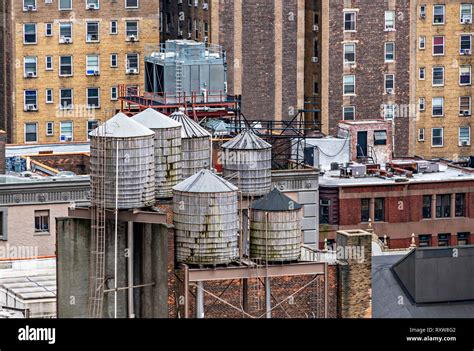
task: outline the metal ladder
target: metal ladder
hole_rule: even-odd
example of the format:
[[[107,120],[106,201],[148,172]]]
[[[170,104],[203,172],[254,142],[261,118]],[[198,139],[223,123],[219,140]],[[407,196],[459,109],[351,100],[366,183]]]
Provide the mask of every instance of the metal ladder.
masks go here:
[[[250,298],[249,305],[250,311],[254,312],[263,311],[264,302],[262,300],[264,293],[260,280],[260,270],[262,267],[262,260],[259,258],[254,259],[255,265],[252,269],[253,273],[251,275],[255,281],[249,286],[249,294]]]
[[[182,61],[176,61],[176,95],[180,95],[182,92],[182,86],[183,70],[184,62]]]
[[[97,143],[98,162],[97,169],[92,185],[91,201],[92,223],[91,227],[92,233],[91,258],[90,279],[89,317],[94,318],[101,318],[103,314],[104,286],[105,286],[105,250],[106,220],[105,187],[106,155],[106,143],[105,138],[98,136]]]

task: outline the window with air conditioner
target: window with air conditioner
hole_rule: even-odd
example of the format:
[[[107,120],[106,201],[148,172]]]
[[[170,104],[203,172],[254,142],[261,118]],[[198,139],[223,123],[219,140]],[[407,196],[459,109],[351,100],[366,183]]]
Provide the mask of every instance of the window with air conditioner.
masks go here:
[[[384,80],[385,92],[388,94],[394,94],[395,88],[395,75],[393,74],[385,74],[384,76]]]
[[[343,120],[355,120],[355,106],[344,106],[343,109]]]
[[[471,55],[472,53],[472,35],[470,34],[464,34],[460,36],[460,54],[463,55]]]
[[[344,63],[347,64],[354,64],[356,61],[356,44],[354,43],[347,43],[343,45],[344,55]]]
[[[435,117],[440,117],[444,116],[444,98],[442,97],[436,97],[432,98],[432,116]]]
[[[24,44],[36,44],[37,42],[37,27],[36,23],[27,23],[23,25],[24,29]]]
[[[468,24],[472,23],[472,4],[461,4],[460,9],[460,23],[464,24]]]
[[[395,106],[392,104],[385,104],[383,107],[383,116],[385,120],[392,120],[394,119],[395,111]]]
[[[462,117],[467,117],[471,116],[471,96],[463,96],[459,98],[459,111],[460,109],[459,115]]]
[[[127,21],[126,24],[126,36],[128,41],[134,41],[138,40],[139,31],[138,28],[138,21]]]
[[[58,0],[59,6],[59,10],[71,10],[72,8],[72,0]]]
[[[436,25],[441,25],[445,23],[445,5],[433,5],[433,24]]]
[[[357,18],[357,14],[356,12],[348,11],[349,12],[344,12],[344,30],[347,31],[356,31],[357,27],[356,24]]]
[[[60,89],[60,109],[72,109],[73,107],[73,90],[71,89]]]
[[[471,142],[470,137],[470,127],[460,127],[459,130],[459,146],[470,146]]]
[[[24,77],[28,78],[32,78],[37,76],[37,57],[31,57],[33,56],[29,57],[25,57],[24,60]]]
[[[444,74],[444,67],[433,67],[432,72],[432,86],[444,86],[444,79],[445,81]]]
[[[59,75],[63,77],[72,76],[73,74],[73,57],[71,56],[60,56],[59,61],[60,68],[59,69]]]
[[[99,22],[87,22],[86,27],[86,42],[91,43],[95,42],[99,42]]]
[[[355,93],[355,75],[347,75],[343,77],[343,94],[346,95],[354,95]]]
[[[86,0],[86,8],[90,10],[95,10],[99,9],[99,0]]]
[[[72,23],[70,22],[61,22],[59,25],[59,42],[62,44],[67,44],[72,43]]]
[[[394,62],[395,60],[395,43],[393,42],[388,42],[386,43],[385,44],[385,62]]]
[[[128,74],[138,74],[139,70],[139,55],[135,53],[130,53],[126,55],[126,70]]]
[[[125,0],[125,7],[128,8],[138,8],[139,6],[139,0]]]
[[[422,50],[426,49],[426,36],[420,36],[419,39],[419,49]]]
[[[37,111],[38,104],[37,95],[37,90],[25,90],[24,93],[24,110],[28,112],[35,111]]]
[[[463,86],[467,85],[471,85],[471,66],[469,65],[467,66],[460,66],[459,73],[460,77],[459,82],[459,84]]]
[[[91,88],[87,88],[86,96],[87,98],[87,104],[88,108],[95,109],[100,108],[100,89],[98,88],[95,87]]]
[[[432,128],[432,146],[435,147],[443,147],[444,143],[444,129],[442,128]]]
[[[87,55],[86,58],[86,74],[89,76],[96,76],[100,75],[100,64],[99,55]]]
[[[65,122],[60,122],[60,141],[62,142],[66,142],[73,141],[73,122],[67,121]]]
[[[26,129],[24,130],[25,136],[25,142],[28,143],[34,143],[38,141],[38,128],[37,123],[25,123],[24,128]]]
[[[434,36],[433,39],[433,56],[439,56],[444,55],[445,43],[444,39],[446,38],[443,36]]]
[[[396,19],[395,11],[385,11],[385,30],[387,31],[391,31],[395,30],[395,17]]]
[[[36,11],[37,7],[36,0],[23,0],[23,11]]]

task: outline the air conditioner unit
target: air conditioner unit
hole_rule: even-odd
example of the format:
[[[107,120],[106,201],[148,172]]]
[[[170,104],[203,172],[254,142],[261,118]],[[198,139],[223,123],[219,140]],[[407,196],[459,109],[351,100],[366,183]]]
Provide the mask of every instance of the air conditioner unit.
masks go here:
[[[207,3],[203,3],[203,9],[206,10],[208,9],[208,4]]]
[[[178,0],[177,2],[178,4],[182,4],[183,2],[183,0]]]
[[[74,139],[70,136],[61,135],[60,137],[60,141],[63,142],[72,142],[73,140]]]
[[[471,49],[462,49],[461,51],[461,55],[470,56],[472,53]]]
[[[68,44],[72,43],[72,38],[70,37],[61,37],[60,39],[60,43],[63,43]]]
[[[98,8],[96,4],[92,3],[90,4],[88,4],[87,7],[88,10],[97,10]]]
[[[33,5],[28,5],[24,7],[24,11],[35,11],[36,9],[37,8]]]
[[[461,23],[464,24],[470,24],[472,23],[472,19],[469,17],[465,17],[461,19]]]
[[[27,75],[25,75],[29,78],[33,78],[36,77],[36,72],[27,72]]]
[[[36,111],[37,109],[36,105],[34,104],[27,104],[25,107],[25,111]]]
[[[319,57],[312,57],[312,61],[311,59],[312,63],[318,63],[319,61]]]
[[[137,39],[136,35],[129,35],[127,39],[130,41],[135,42],[133,41],[137,41]]]
[[[183,36],[183,31],[179,29],[178,30],[178,36]]]
[[[187,38],[190,39],[192,38],[192,33],[188,33],[188,34]]]
[[[206,44],[208,41],[208,36],[204,36],[204,39],[203,39]]]
[[[387,88],[386,91],[386,93],[391,95],[392,94],[394,93],[394,89],[392,88]]]
[[[468,110],[464,110],[460,111],[460,114],[465,117],[467,117],[471,115],[470,111]]]
[[[128,74],[138,74],[138,69],[136,68],[128,68],[126,72]]]
[[[426,19],[426,13],[420,13],[420,18],[422,19]]]
[[[314,32],[318,32],[319,30],[319,26],[317,25],[313,25],[313,30]]]
[[[100,75],[100,71],[98,70],[94,70],[93,73],[94,76],[99,76]]]
[[[461,146],[469,146],[469,143],[467,141],[463,141],[461,144]]]

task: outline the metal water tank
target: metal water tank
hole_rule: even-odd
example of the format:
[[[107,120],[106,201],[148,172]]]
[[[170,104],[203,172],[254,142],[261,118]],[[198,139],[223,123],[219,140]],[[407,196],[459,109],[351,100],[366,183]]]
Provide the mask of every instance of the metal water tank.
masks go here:
[[[209,170],[201,170],[200,172],[182,182],[173,188],[173,206],[175,233],[175,249],[177,262],[200,265],[217,265],[230,263],[238,258],[238,200],[237,189],[234,185],[219,177]]]
[[[172,187],[182,181],[182,167],[181,162],[182,146],[181,131],[182,125],[169,117],[153,109],[149,108],[133,117],[134,120],[155,132],[155,175],[156,199],[172,198]]]
[[[185,179],[195,174],[203,169],[209,169],[211,165],[211,134],[197,123],[188,117],[181,108],[178,112],[173,113],[170,117],[182,125],[182,157],[183,179]]]
[[[275,188],[269,194],[251,204],[250,221],[250,258],[258,258],[270,262],[293,261],[300,259],[302,244],[302,231],[301,226],[302,214],[301,210],[302,206]]]
[[[154,204],[155,198],[154,140],[155,133],[122,113],[121,112],[90,133],[90,166],[92,198],[103,198],[106,208],[115,208],[117,199],[119,209],[129,209],[146,207]],[[105,182],[105,188],[103,196],[99,195],[102,178]]]
[[[271,187],[272,146],[259,137],[252,131],[247,129],[228,142],[222,145],[223,153],[223,176],[237,186],[244,196],[261,196],[266,194],[270,191]]]

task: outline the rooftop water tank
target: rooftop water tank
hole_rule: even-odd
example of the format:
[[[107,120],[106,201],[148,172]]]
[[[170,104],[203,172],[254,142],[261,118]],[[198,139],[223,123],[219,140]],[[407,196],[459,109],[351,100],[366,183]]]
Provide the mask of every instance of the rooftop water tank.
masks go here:
[[[223,176],[238,187],[244,196],[261,196],[267,194],[271,188],[271,174],[272,146],[259,137],[252,131],[247,129],[228,142],[222,145],[224,153],[222,158],[223,162]]]
[[[129,209],[146,207],[152,205],[155,199],[154,132],[123,114],[121,112],[90,133],[90,158],[92,199],[103,199],[106,208],[116,208],[116,183],[118,187],[117,197],[119,209]],[[101,196],[100,191],[101,178],[105,180],[105,193]]]
[[[169,117],[155,110],[150,108],[136,115],[133,119],[143,125],[155,132],[155,175],[156,199],[172,198],[172,187],[182,181],[182,167],[181,162],[182,146],[181,131],[182,125]]]
[[[170,117],[182,125],[182,157],[183,179],[185,179],[194,175],[203,169],[209,169],[211,164],[211,134],[205,129],[186,115],[182,108],[177,112],[173,113]]]
[[[302,206],[275,188],[264,197],[256,201],[251,205],[250,218],[250,258],[258,258],[270,262],[293,261],[298,260],[301,254],[302,240],[302,231],[301,226],[302,214],[301,210]]]
[[[228,264],[238,258],[238,199],[236,187],[208,170],[202,170],[173,188],[173,205],[175,232],[175,249],[177,261],[183,263],[201,265],[211,265]]]

